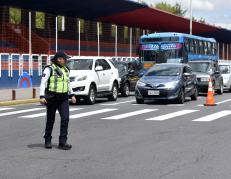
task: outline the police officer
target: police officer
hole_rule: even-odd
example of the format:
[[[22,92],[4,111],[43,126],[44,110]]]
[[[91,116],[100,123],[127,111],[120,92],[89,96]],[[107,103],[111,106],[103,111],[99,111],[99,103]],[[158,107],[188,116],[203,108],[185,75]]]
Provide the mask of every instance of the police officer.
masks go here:
[[[45,148],[50,149],[52,148],[52,142],[51,144],[53,126],[55,121],[56,110],[58,110],[61,118],[60,130],[59,143],[58,148],[65,150],[70,150],[73,146],[67,143],[68,128],[69,118],[69,95],[72,95],[71,99],[72,103],[76,103],[76,99],[70,87],[69,76],[69,70],[66,66],[67,59],[70,57],[63,52],[57,52],[51,61],[52,61],[52,65],[46,66],[44,69],[40,87],[40,102],[42,105],[46,105],[47,114],[46,115],[46,125],[44,139],[45,137]]]

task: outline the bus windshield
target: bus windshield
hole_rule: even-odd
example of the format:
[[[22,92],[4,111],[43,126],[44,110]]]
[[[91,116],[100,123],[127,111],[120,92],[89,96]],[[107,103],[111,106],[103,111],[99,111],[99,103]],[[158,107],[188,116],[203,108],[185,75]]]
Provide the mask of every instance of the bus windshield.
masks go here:
[[[182,48],[180,49],[163,50],[154,50],[156,51],[149,50],[145,50],[141,51],[141,57],[142,57],[144,61],[148,62],[165,63],[172,59],[182,59]]]
[[[183,53],[182,54],[183,49],[183,45],[182,44],[177,42],[175,43],[164,43],[160,42],[162,43],[154,43],[142,44],[141,47],[141,58],[142,58],[144,62],[150,62],[161,63],[165,63],[171,61],[173,61],[173,59],[182,59]]]

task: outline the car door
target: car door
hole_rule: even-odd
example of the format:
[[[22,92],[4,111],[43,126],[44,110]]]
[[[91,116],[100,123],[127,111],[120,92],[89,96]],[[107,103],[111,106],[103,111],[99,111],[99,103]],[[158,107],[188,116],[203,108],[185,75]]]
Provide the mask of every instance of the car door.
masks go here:
[[[104,71],[103,70],[101,71],[95,71],[96,76],[97,90],[99,92],[100,92],[104,91],[105,77]],[[95,62],[95,68],[98,66],[102,66],[100,59],[97,59]]]
[[[191,68],[187,66],[185,66],[183,70],[183,75],[184,73],[189,74],[184,76],[183,76],[185,83],[185,91],[187,94],[192,92],[192,91],[194,88],[194,79]]]
[[[216,88],[219,89],[220,87],[221,81],[222,79],[219,67],[217,63],[214,63],[214,72],[216,84]]]
[[[103,70],[102,71],[98,71],[97,74],[99,79],[100,89],[101,93],[103,91],[108,91],[109,89],[110,84],[110,80],[111,74],[110,75],[111,69],[111,67],[105,59],[97,59],[96,64],[96,65],[104,67],[103,68]]]
[[[130,84],[130,90],[134,90],[137,82],[139,78],[139,70],[135,64],[133,63],[128,63],[128,76]]]

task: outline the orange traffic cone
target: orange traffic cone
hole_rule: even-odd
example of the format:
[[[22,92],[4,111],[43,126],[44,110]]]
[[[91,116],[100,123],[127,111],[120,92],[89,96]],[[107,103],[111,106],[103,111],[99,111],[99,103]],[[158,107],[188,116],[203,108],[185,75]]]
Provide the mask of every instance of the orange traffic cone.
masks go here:
[[[208,93],[207,94],[206,103],[203,105],[208,106],[216,106],[214,97],[214,93],[213,86],[211,78],[209,78]]]

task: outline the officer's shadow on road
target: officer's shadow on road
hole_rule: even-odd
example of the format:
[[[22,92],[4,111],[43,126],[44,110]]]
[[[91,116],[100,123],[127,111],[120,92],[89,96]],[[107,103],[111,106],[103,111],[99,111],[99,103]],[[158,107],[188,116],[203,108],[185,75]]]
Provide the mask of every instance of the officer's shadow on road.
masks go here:
[[[44,143],[38,143],[36,144],[31,144],[27,145],[28,148],[33,149],[44,148]],[[58,144],[52,144],[52,147],[57,148],[58,148]]]

